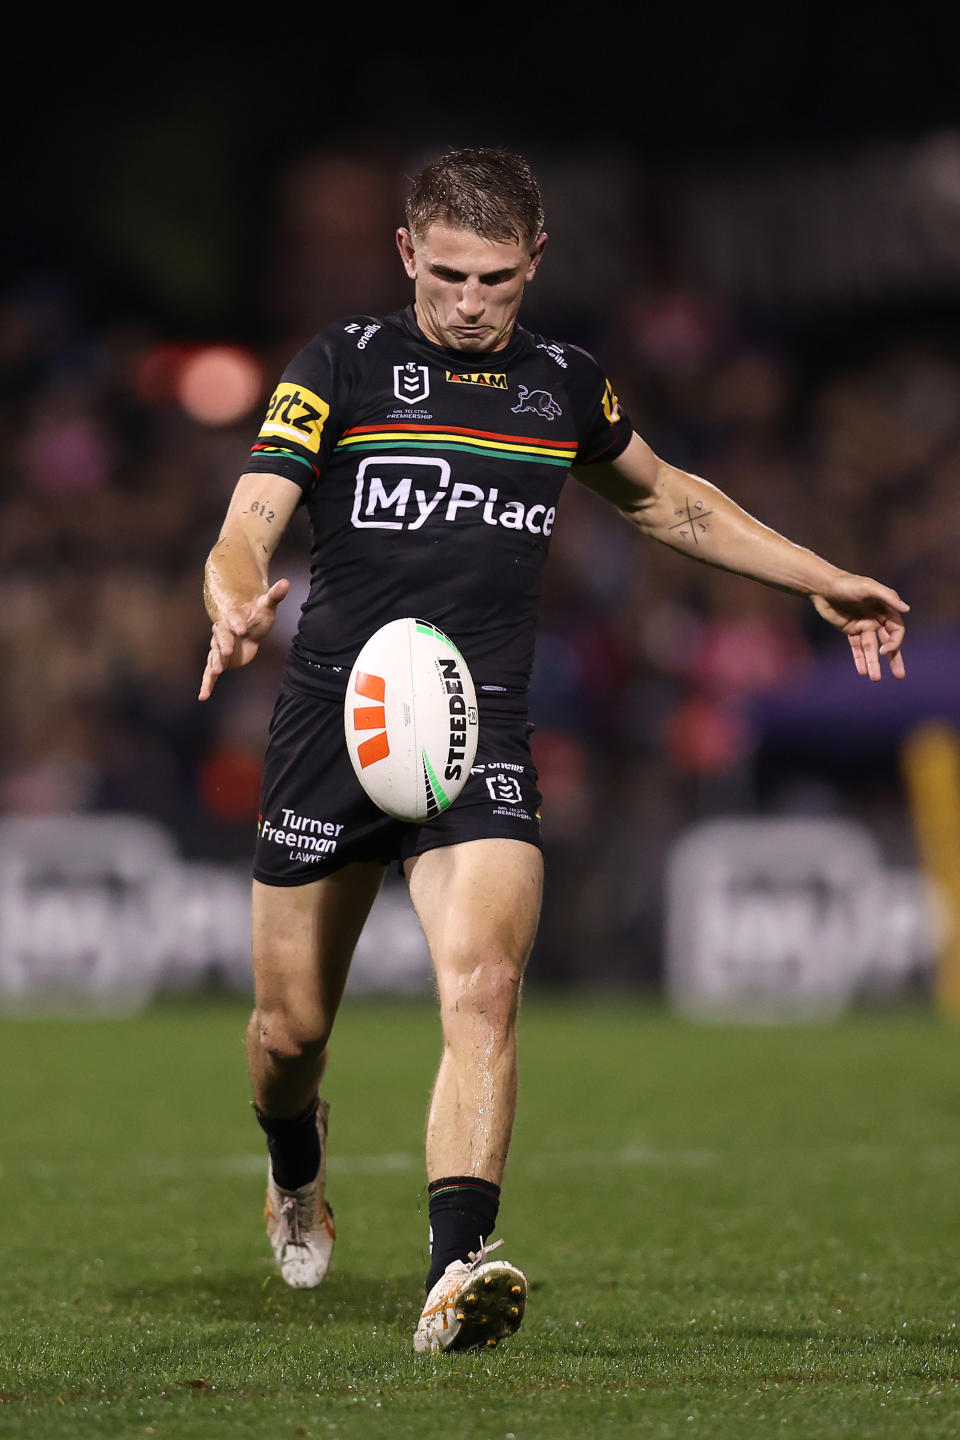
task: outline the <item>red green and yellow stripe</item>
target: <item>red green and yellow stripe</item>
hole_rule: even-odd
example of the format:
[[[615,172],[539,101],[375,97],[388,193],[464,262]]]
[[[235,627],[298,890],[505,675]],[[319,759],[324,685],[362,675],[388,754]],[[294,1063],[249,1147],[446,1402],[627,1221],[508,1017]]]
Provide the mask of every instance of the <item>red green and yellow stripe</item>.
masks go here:
[[[315,476],[319,478],[321,472],[317,466],[288,448],[263,443],[252,446],[251,455],[260,458],[279,457],[285,459],[294,460],[312,470]]]
[[[577,442],[554,441],[458,427],[404,424],[389,427],[367,426],[348,429],[341,438],[336,450],[378,451],[383,450],[453,450],[496,458],[548,464],[569,468],[576,458]]]

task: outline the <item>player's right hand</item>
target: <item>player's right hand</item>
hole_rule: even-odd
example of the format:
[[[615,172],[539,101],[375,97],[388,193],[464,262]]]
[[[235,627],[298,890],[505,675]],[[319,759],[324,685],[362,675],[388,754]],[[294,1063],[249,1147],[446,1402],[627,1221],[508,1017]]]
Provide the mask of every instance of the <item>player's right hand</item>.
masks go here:
[[[280,579],[254,600],[224,612],[212,626],[211,641],[198,698],[202,702],[209,698],[220,675],[226,670],[242,667],[254,658],[263,640],[269,633],[275,621],[277,608],[289,591],[290,583],[288,579]]]

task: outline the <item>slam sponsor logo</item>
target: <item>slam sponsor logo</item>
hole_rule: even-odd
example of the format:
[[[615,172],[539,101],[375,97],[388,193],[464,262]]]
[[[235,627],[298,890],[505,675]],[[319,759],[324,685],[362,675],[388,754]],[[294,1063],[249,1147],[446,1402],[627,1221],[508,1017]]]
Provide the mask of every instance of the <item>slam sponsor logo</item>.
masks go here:
[[[357,473],[352,519],[353,527],[398,531],[420,529],[428,522],[455,523],[462,519],[545,536],[551,535],[556,513],[555,507],[539,503],[528,506],[517,500],[503,500],[498,487],[483,488],[468,482],[451,482],[450,464],[441,457],[367,456],[361,463]]]
[[[457,372],[445,371],[445,378],[448,383],[464,384],[502,390],[508,390],[508,381],[506,373],[482,372]]]

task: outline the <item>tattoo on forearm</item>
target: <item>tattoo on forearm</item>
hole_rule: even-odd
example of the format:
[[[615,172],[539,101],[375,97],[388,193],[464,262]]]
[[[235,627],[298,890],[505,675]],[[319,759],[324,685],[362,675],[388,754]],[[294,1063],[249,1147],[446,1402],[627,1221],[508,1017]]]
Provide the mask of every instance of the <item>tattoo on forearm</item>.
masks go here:
[[[269,523],[272,523],[275,518],[275,512],[267,503],[260,500],[256,500],[250,503],[249,513],[258,515]]]
[[[677,531],[681,539],[688,540],[692,539],[695,544],[700,543],[697,532],[706,533],[709,527],[705,522],[707,517],[712,515],[713,511],[705,511],[703,500],[698,500],[691,506],[689,498],[685,498],[684,507],[676,509],[674,513],[680,519],[668,528],[672,531]]]

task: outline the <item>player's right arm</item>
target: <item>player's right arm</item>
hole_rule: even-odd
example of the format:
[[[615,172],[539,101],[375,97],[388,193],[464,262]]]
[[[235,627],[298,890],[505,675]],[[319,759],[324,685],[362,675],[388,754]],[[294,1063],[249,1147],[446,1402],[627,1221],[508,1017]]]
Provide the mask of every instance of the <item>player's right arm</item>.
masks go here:
[[[268,576],[270,561],[303,493],[299,485],[277,474],[248,472],[242,475],[236,485],[220,534],[206,561],[204,580],[204,599],[212,624],[211,641],[199,694],[201,702],[209,698],[218,679],[225,670],[243,666],[253,659],[275,620],[277,607],[289,591],[289,581],[281,578],[271,585]]]

